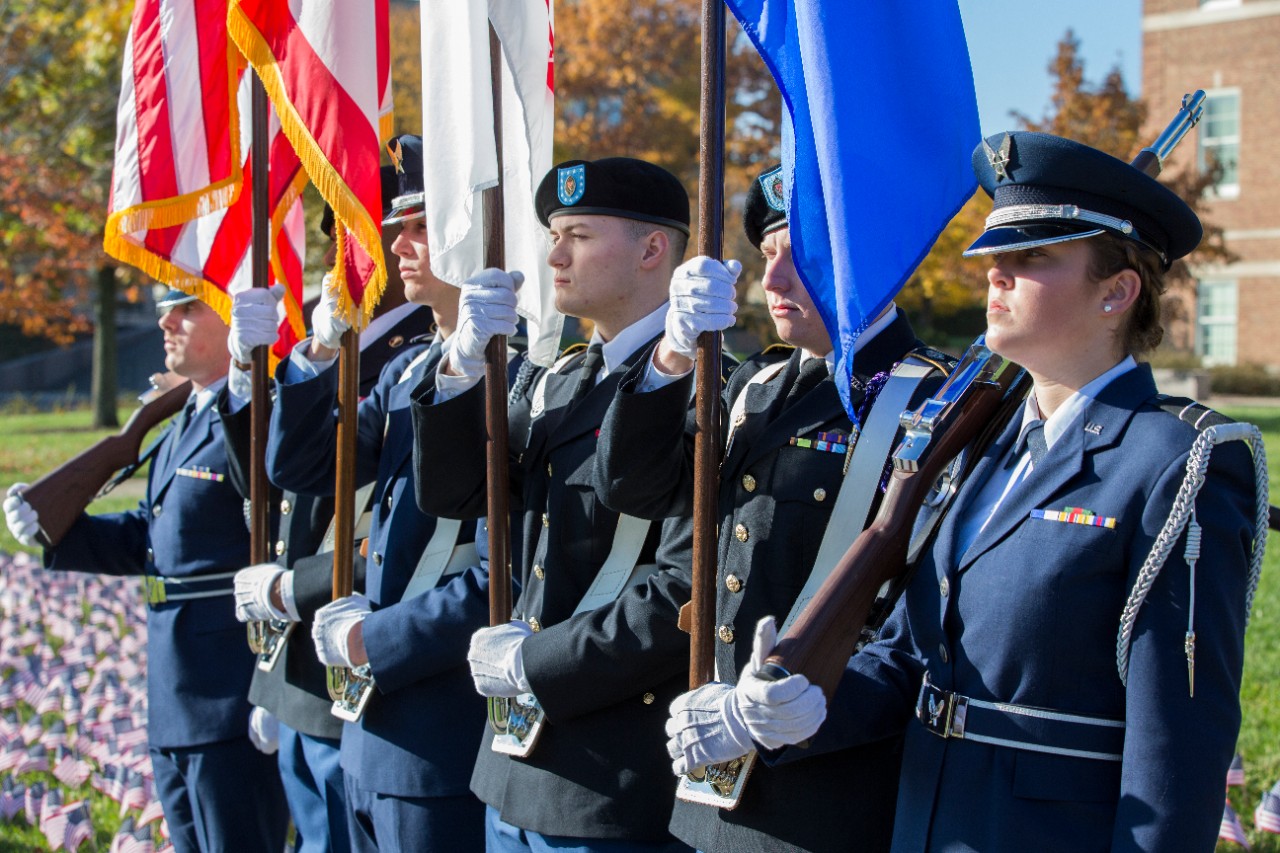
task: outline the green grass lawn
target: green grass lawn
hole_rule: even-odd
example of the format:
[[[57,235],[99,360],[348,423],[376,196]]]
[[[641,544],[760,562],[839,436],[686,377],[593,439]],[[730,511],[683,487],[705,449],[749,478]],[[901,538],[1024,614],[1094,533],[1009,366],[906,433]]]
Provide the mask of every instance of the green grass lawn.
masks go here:
[[[1247,638],[1245,675],[1242,693],[1244,721],[1238,744],[1246,765],[1246,789],[1232,789],[1231,799],[1247,829],[1252,827],[1253,811],[1262,793],[1280,778],[1280,537],[1267,554]],[[91,417],[87,410],[62,413],[0,416],[0,490],[17,481],[31,482],[70,456],[115,430],[95,430],[90,427]],[[1264,431],[1272,479],[1272,503],[1280,499],[1277,475],[1280,470],[1280,407],[1234,407],[1223,411],[1239,420],[1254,422]],[[98,848],[104,851],[119,820],[117,804],[86,788],[84,792],[93,802]],[[136,506],[146,479],[141,473],[134,480],[90,506],[92,513],[118,511]],[[20,823],[0,826],[0,851],[43,849],[44,840],[37,830],[26,828]],[[1250,832],[1254,851],[1280,853],[1280,836]],[[0,532],[0,550],[11,552],[22,549],[5,531]],[[1219,850],[1237,849],[1233,845],[1221,844]]]

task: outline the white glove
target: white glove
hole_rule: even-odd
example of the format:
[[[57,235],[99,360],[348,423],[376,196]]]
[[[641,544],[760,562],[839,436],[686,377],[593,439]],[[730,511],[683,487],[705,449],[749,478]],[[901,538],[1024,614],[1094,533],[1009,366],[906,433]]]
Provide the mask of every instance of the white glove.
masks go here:
[[[283,284],[277,284],[269,288],[251,288],[234,294],[230,314],[230,331],[228,337],[228,348],[234,360],[246,364],[251,362],[253,349],[260,346],[272,346],[276,341],[279,333],[278,304],[285,291]]]
[[[672,760],[673,773],[683,776],[695,768],[726,762],[745,755],[755,748],[744,725],[735,717],[725,713],[725,704],[733,698],[734,686],[718,682],[712,682],[680,696],[671,704],[665,729],[668,736],[667,751]]]
[[[766,617],[758,623],[753,643],[753,652],[725,709],[726,714],[732,714],[743,724],[754,741],[767,749],[777,749],[802,742],[815,734],[825,719],[827,711],[825,696],[819,688],[813,685],[802,674],[794,674],[778,681],[768,681],[757,675],[776,643],[777,633],[774,617]]]
[[[484,376],[485,352],[491,338],[498,335],[514,335],[517,329],[516,295],[525,277],[520,271],[505,272],[498,269],[488,268],[469,279],[462,285],[459,303],[457,327],[449,355],[450,366],[457,374],[472,378]]]
[[[248,735],[254,747],[264,754],[270,755],[276,753],[279,747],[279,721],[273,714],[264,708],[255,706],[250,713]]]
[[[354,627],[365,619],[371,611],[369,600],[362,594],[354,594],[325,605],[316,612],[312,628],[312,634],[319,660],[326,665],[354,668],[355,664],[350,660],[349,637]]]
[[[235,615],[240,622],[261,621],[284,618],[290,614],[279,612],[271,603],[271,592],[276,581],[289,572],[282,566],[275,563],[265,563],[244,568],[237,572],[234,578],[235,604]]]
[[[524,673],[521,646],[525,639],[533,633],[532,628],[524,621],[512,620],[509,624],[480,629],[472,635],[468,652],[468,659],[476,691],[482,695],[492,697],[513,697],[525,692],[531,692],[531,687]]]
[[[5,513],[6,523],[11,534],[25,547],[40,547],[36,537],[40,530],[40,526],[37,511],[22,497],[22,493],[29,485],[25,483],[15,483],[9,488],[3,505]]]
[[[729,260],[722,263],[706,256],[699,256],[683,263],[673,273],[669,291],[670,303],[666,318],[666,339],[669,347],[675,352],[689,358],[694,356],[698,336],[704,332],[720,332],[735,324],[736,300],[735,284],[742,268],[741,263],[735,260]]]
[[[337,316],[338,300],[337,296],[331,289],[330,285],[332,274],[328,272],[324,277],[319,300],[311,315],[313,335],[316,342],[328,349],[339,349],[342,334],[350,328],[350,324],[345,320]]]

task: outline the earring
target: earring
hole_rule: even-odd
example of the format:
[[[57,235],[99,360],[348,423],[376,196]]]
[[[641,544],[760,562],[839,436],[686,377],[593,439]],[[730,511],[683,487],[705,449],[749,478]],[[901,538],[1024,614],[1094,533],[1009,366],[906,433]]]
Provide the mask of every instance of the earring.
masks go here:
[[[1104,308],[1104,312],[1107,313],[1111,313],[1113,309],[1113,305],[1105,305]]]

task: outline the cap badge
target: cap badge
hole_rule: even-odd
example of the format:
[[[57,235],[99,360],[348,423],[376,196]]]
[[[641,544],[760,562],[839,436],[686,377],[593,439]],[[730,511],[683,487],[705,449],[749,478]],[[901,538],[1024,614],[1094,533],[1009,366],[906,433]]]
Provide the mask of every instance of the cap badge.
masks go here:
[[[560,202],[565,205],[573,205],[582,199],[585,192],[585,163],[573,166],[560,168],[557,173],[557,196]]]
[[[391,139],[386,145],[389,157],[397,174],[404,174],[403,161],[403,156],[399,139]]]
[[[760,176],[759,180],[766,201],[771,209],[785,213],[784,188],[782,176],[782,167],[778,166]]]
[[[1004,133],[998,151],[989,144],[986,139],[982,141],[983,147],[989,162],[993,169],[998,180],[1008,179],[1007,167],[1010,161],[1012,139],[1009,133]]]

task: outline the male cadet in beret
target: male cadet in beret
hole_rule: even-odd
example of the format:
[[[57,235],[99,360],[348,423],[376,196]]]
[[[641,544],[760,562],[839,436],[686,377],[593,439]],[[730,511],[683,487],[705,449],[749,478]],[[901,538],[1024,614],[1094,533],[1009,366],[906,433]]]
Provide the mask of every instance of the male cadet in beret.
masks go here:
[[[781,167],[773,167],[750,185],[744,213],[746,234],[765,257],[764,295],[778,335],[789,346],[771,347],[735,372],[724,394],[724,409],[735,414],[726,427],[726,455],[720,469],[716,657],[718,680],[679,697],[671,707],[668,748],[676,775],[772,746],[771,727],[789,726],[803,699],[769,708],[770,720],[759,720],[749,707],[758,691],[791,691],[787,682],[772,684],[755,678],[761,652],[772,650],[775,622],[786,617],[813,568],[859,434],[841,403],[832,374],[835,355],[828,332],[794,266],[782,189]],[[686,416],[697,335],[732,325],[739,263],[698,257],[683,265],[672,280],[667,332],[651,357],[624,377],[605,422],[597,464],[607,504],[621,511],[652,518],[693,512],[693,419]],[[902,738],[893,738],[775,769],[758,761],[735,810],[677,801],[670,829],[677,837],[706,852],[771,851],[888,850]],[[863,427],[889,372],[906,357],[941,358],[921,345],[904,314],[891,304],[857,340],[851,399]],[[874,482],[862,485],[875,490],[883,467],[883,457],[874,466]],[[939,385],[942,370],[917,393]],[[645,380],[661,388],[643,391]],[[895,411],[888,430],[897,432]]]
[[[248,695],[254,706],[250,734],[263,751],[277,753],[281,776],[297,832],[294,848],[300,853],[349,850],[347,807],[339,755],[342,721],[332,714],[324,667],[318,660],[310,626],[316,610],[331,600],[333,556],[330,550],[318,553],[333,521],[333,497],[284,492],[279,498],[279,529],[274,562],[242,569],[235,577],[237,617],[243,621],[277,620],[297,623],[273,668],[256,670]],[[397,265],[388,264],[388,284],[368,327],[360,333],[360,396],[370,394],[385,364],[400,353],[410,341],[429,332],[433,321],[430,308],[407,301]],[[233,299],[229,344],[233,357],[228,383],[241,389],[237,396],[247,400],[251,389],[247,363],[254,346],[274,344],[277,333],[276,299],[268,293],[257,289],[239,292]],[[242,495],[249,495],[250,407],[231,410],[229,391],[218,398],[229,454],[230,473]],[[392,199],[399,195],[395,167],[383,166],[381,175],[384,218],[390,213]],[[326,204],[320,228],[331,243],[324,258],[327,269],[334,265],[333,212]],[[382,228],[383,255],[392,258],[391,247],[400,229],[392,225]],[[357,554],[355,560],[356,585],[362,588],[365,560]]]
[[[482,722],[483,704],[472,691],[464,657],[470,633],[487,621],[487,576],[479,567],[446,568],[422,558],[430,540],[445,541],[445,553],[470,546],[475,526],[443,523],[419,510],[412,494],[413,427],[408,406],[409,391],[432,377],[443,347],[456,328],[459,290],[431,274],[423,202],[423,168],[420,136],[401,136],[390,145],[399,170],[399,189],[387,221],[402,226],[393,246],[408,301],[431,307],[438,330],[430,344],[412,344],[386,366],[372,392],[358,406],[356,484],[374,483],[372,520],[367,546],[365,592],[334,601],[315,612],[312,634],[320,660],[327,665],[368,668],[375,687],[361,718],[345,726],[340,742],[348,806],[352,850],[478,850],[483,847],[482,806],[467,788],[474,759],[471,741]],[[331,494],[334,487],[338,342],[347,325],[336,316],[333,300],[322,300],[314,317],[315,337],[299,345],[277,372],[278,397],[273,414],[267,471],[275,484],[307,494]],[[438,567],[437,582],[422,580]]]
[[[247,696],[255,659],[246,644],[244,628],[235,620],[232,576],[249,558],[249,537],[240,496],[228,476],[222,425],[214,410],[215,397],[226,383],[228,327],[213,309],[191,296],[172,289],[158,304],[167,368],[192,382],[192,395],[152,459],[145,501],[134,511],[97,516],[81,515],[56,548],[45,550],[47,568],[122,575],[144,575],[148,606],[147,635],[148,740],[156,787],[175,849],[183,853],[232,850],[277,853],[283,846],[289,816],[274,759],[256,750],[248,735],[250,706]],[[34,545],[39,522],[34,510],[21,497],[22,484],[16,485],[5,504],[8,527],[23,544]]]
[[[481,742],[472,788],[487,805],[486,838],[489,851],[546,850],[687,850],[667,833],[672,798],[661,732],[665,706],[687,685],[688,638],[676,628],[679,607],[689,598],[688,552],[691,530],[687,518],[654,523],[623,519],[601,503],[592,470],[602,420],[621,376],[641,361],[664,329],[669,281],[688,243],[689,196],[675,176],[651,163],[625,158],[564,162],[547,173],[536,193],[537,215],[551,233],[556,308],[595,325],[589,348],[559,360],[512,403],[511,463],[512,508],[523,512],[521,590],[511,623],[478,631],[468,651],[476,690],[489,697],[512,697],[531,691],[545,712],[546,724],[528,757],[517,758],[492,751],[492,731]],[[431,440],[419,442],[419,503],[442,516],[477,517],[485,512],[483,355],[490,336],[514,332],[517,274],[490,269],[463,286],[458,334],[433,388],[414,393],[414,415],[420,432]],[[628,578],[606,595],[593,585],[597,578]]]

